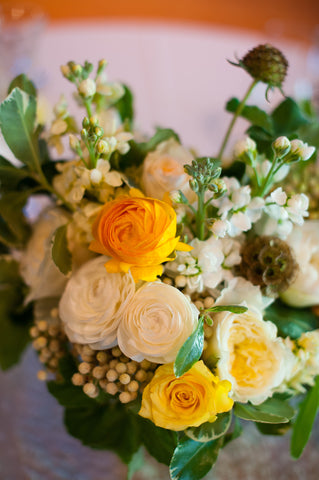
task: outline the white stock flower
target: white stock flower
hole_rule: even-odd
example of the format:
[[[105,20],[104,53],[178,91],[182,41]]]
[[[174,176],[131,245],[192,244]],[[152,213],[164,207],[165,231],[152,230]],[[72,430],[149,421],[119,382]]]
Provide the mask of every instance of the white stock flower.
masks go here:
[[[157,363],[168,363],[174,361],[180,348],[196,327],[198,319],[198,311],[185,295],[174,287],[158,282],[151,282],[141,287],[135,294],[124,314],[118,330],[118,344],[123,353],[133,360],[140,361],[144,359]]]
[[[296,226],[286,240],[294,252],[296,260],[299,266],[299,270],[295,281],[290,286],[281,296],[282,300],[286,303],[295,307],[307,307],[319,304],[319,220],[306,220],[302,226]]]
[[[56,208],[44,211],[40,216],[38,221],[34,224],[32,234],[25,251],[22,257],[20,265],[22,277],[30,289],[25,301],[28,302],[42,298],[59,296],[62,292],[67,281],[67,277],[63,275],[53,262],[51,252],[53,235],[58,227],[68,222],[69,218],[67,214],[61,209]]]
[[[274,391],[283,381],[290,366],[290,351],[285,345],[282,339],[277,336],[277,328],[272,322],[264,321],[262,309],[265,305],[262,298],[259,287],[254,286],[244,279],[237,277],[230,282],[229,287],[222,292],[215,305],[242,304],[248,307],[247,311],[241,315],[228,312],[223,312],[214,316],[214,333],[208,340],[208,346],[204,353],[207,360],[211,357],[218,358],[216,372],[220,379],[230,381],[232,385],[232,399],[244,403],[249,401],[254,404],[259,404],[272,395]]]
[[[273,177],[274,184],[275,183],[277,183],[281,181],[288,175],[290,168],[291,167],[287,164],[283,164],[276,174]],[[268,160],[264,160],[261,164],[259,169],[257,170],[261,170],[261,171],[263,178],[266,178],[272,166],[272,162]]]
[[[135,291],[135,283],[130,273],[125,274],[119,273],[108,273],[104,267],[107,257],[100,256],[87,262],[72,275],[65,289],[59,304],[59,314],[64,326],[67,335],[71,342],[90,345],[94,349],[103,349],[113,347],[116,343],[118,326],[129,303]]]
[[[194,194],[189,186],[189,181],[190,177],[184,172],[184,165],[192,162],[193,158],[192,154],[186,148],[180,145],[175,139],[172,138],[159,144],[155,151],[149,153],[144,160],[143,167],[142,182],[146,195],[162,200],[165,193],[169,193],[180,189],[190,201],[194,201]]]
[[[96,92],[96,84],[94,80],[90,78],[88,78],[86,79],[81,81],[78,87],[78,92],[86,98],[89,97],[93,96]]]

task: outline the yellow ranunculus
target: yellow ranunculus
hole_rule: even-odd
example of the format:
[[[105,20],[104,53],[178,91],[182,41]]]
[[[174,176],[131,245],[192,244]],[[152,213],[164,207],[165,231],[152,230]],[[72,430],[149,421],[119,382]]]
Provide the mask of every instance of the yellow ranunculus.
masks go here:
[[[130,270],[135,281],[139,280],[154,281],[158,275],[161,275],[163,270],[162,263],[171,260],[170,256],[174,250],[192,250],[189,246],[180,242],[176,234],[176,215],[174,209],[166,203],[152,198],[143,197],[139,191],[133,189],[132,196],[123,196],[104,205],[93,226],[93,235],[95,239],[90,243],[90,249],[113,258],[105,264],[108,273],[125,272]]]
[[[142,404],[139,414],[143,417],[150,419],[156,425],[160,427],[176,431],[180,431],[192,426],[198,426],[205,422],[212,422],[216,420],[216,414],[228,411],[233,407],[233,401],[227,396],[232,387],[229,381],[220,381],[218,377],[212,374],[202,361],[198,361],[191,369],[182,376],[178,378],[174,376],[173,363],[160,366],[157,370],[152,380],[146,387],[143,393]]]

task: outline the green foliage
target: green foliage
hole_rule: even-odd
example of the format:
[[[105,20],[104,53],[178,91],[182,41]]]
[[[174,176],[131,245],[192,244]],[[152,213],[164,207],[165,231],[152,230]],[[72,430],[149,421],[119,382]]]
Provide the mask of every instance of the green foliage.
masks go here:
[[[274,131],[277,137],[283,135],[288,136],[297,131],[301,127],[310,123],[307,119],[303,114],[299,106],[293,99],[288,97],[280,104],[275,109],[272,113],[271,117],[273,124]]]
[[[216,439],[225,435],[229,428],[231,424],[232,416],[231,412],[227,412],[218,415],[216,420],[213,422],[206,422],[197,427],[193,427],[186,429],[185,433],[188,437],[198,442],[207,442]]]
[[[3,193],[0,198],[0,240],[5,244],[9,246],[23,246],[26,242],[29,236],[30,230],[29,226],[26,221],[23,211],[25,205],[30,194],[30,191],[15,192],[13,191],[8,193]]]
[[[0,104],[0,127],[4,138],[10,149],[19,160],[33,170],[37,170],[39,166],[39,154],[37,136],[35,133],[36,109],[36,101],[35,97],[29,95],[16,86],[12,91],[8,97]]]
[[[28,95],[36,97],[37,93],[36,89],[33,83],[26,75],[22,73],[13,79],[9,86],[8,90],[8,94],[10,94],[14,88],[18,87],[21,90],[28,94]]]
[[[177,444],[177,436],[176,432],[156,426],[149,420],[139,417],[138,416],[141,435],[141,439],[143,443],[148,451],[157,461],[166,465],[169,465],[173,454]]]
[[[266,309],[264,314],[265,320],[271,320],[277,327],[280,335],[284,337],[288,336],[293,339],[296,339],[300,337],[302,333],[318,328],[318,317],[312,312],[310,308],[299,308],[301,309],[292,308],[284,304],[280,301],[276,301]]]
[[[255,424],[257,428],[262,434],[266,435],[281,436],[286,434],[291,427],[291,422],[275,424],[264,423],[260,423],[256,422]]]
[[[287,401],[274,398],[269,398],[264,403],[257,405],[236,403],[234,409],[234,414],[241,419],[248,420],[256,422],[276,424],[277,423],[286,423],[294,416],[295,412],[294,410]]]
[[[20,182],[25,179],[29,176],[29,171],[25,168],[19,168],[14,166],[7,160],[0,155],[0,172],[1,192],[8,192],[17,189]]]
[[[114,104],[114,106],[118,111],[120,115],[122,122],[128,122],[129,126],[132,127],[134,118],[134,103],[133,105],[134,99],[133,94],[129,87],[128,86],[123,84],[124,92],[125,92],[123,96]]]
[[[18,362],[25,348],[29,341],[29,329],[31,320],[32,312],[31,308],[23,308],[23,296],[24,286],[19,274],[19,264],[14,260],[3,256],[0,260],[0,366],[4,371]]]
[[[316,415],[319,408],[319,376],[317,376],[314,385],[308,392],[304,399],[299,406],[299,411],[295,423],[294,423],[291,441],[291,456],[296,459],[300,457],[310,437],[314,421],[315,421]]]
[[[241,116],[247,120],[254,125],[262,128],[268,131],[273,132],[273,126],[271,118],[265,111],[256,106],[248,106],[246,105],[241,112]],[[240,103],[239,99],[233,98],[226,103],[226,109],[228,112],[235,113]]]
[[[132,480],[133,477],[136,472],[141,469],[144,463],[144,455],[143,448],[141,448],[135,452],[132,457],[129,463],[128,464],[128,469],[127,480]]]
[[[68,249],[67,238],[67,224],[58,227],[56,231],[54,237],[52,248],[52,258],[54,262],[61,272],[65,275],[71,271],[72,267],[72,256]]]
[[[205,476],[213,466],[217,459],[219,451],[223,444],[223,437],[216,440],[212,440],[205,443],[197,442],[185,436],[179,441],[175,451],[170,466],[170,474],[172,480],[195,480],[193,479],[199,480]]]
[[[174,372],[176,377],[180,377],[190,369],[199,359],[202,353],[204,344],[204,329],[203,327],[204,323],[203,318],[200,318],[197,326],[195,330],[188,338],[182,346],[179,351],[176,358],[174,365]]]
[[[205,309],[205,312],[208,312],[215,313],[227,311],[236,314],[240,314],[245,313],[248,309],[247,307],[234,305],[217,305],[219,306],[215,306]]]

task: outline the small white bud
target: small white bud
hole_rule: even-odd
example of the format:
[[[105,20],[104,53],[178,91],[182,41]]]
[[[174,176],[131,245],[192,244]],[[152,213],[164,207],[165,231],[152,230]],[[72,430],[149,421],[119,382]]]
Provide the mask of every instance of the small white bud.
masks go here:
[[[235,144],[234,151],[234,156],[238,158],[242,156],[244,154],[248,152],[256,152],[256,144],[250,137],[246,137],[245,139],[239,141]]]
[[[78,91],[79,93],[86,98],[91,97],[96,93],[96,84],[94,80],[90,78],[88,78],[84,80],[79,84]]]
[[[275,151],[278,157],[280,157],[280,158],[288,154],[290,150],[291,146],[291,144],[288,138],[284,136],[280,136],[282,137],[278,137],[273,143],[273,148]]]

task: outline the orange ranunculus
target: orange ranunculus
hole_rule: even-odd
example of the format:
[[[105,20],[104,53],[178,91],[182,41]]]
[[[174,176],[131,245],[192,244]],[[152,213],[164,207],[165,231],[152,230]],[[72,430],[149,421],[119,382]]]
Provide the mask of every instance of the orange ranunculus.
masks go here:
[[[143,393],[142,404],[139,414],[143,417],[150,419],[156,425],[163,428],[180,431],[192,426],[196,427],[206,422],[214,422],[218,416],[215,415],[231,410],[234,402],[228,395],[231,389],[231,383],[226,380],[221,381],[217,376],[213,375],[202,361],[197,361],[190,370],[177,379],[174,374],[173,363],[160,366],[156,371],[154,376],[150,383],[146,386]]]
[[[131,192],[134,196],[123,196],[105,204],[102,208],[93,226],[93,233],[94,239],[90,245],[90,249],[112,258],[105,264],[107,271],[111,273],[131,271],[134,280],[154,281],[158,275],[161,275],[163,270],[162,263],[173,259],[168,257],[175,250],[191,250],[189,246],[180,242],[176,234],[176,214],[173,208],[165,202],[151,198],[143,197],[141,193],[136,189]]]

